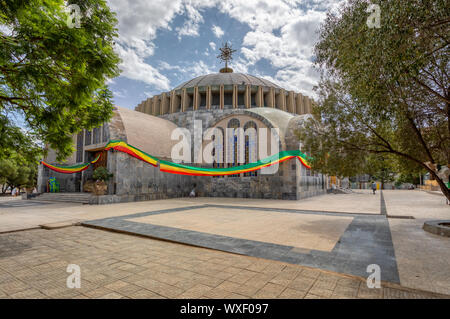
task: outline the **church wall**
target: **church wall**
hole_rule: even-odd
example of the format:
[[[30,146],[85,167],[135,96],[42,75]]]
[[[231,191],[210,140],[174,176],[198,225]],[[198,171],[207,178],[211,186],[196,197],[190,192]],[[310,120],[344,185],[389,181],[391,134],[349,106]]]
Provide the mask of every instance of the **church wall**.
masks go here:
[[[186,197],[192,189],[195,182],[193,177],[160,172],[158,167],[153,166],[121,152],[113,151],[109,151],[108,158],[108,170],[114,174],[108,186],[108,195],[98,196],[93,204],[102,204],[162,199],[181,197]]]
[[[207,177],[196,177],[193,179],[197,185],[197,192],[199,196],[212,197],[264,198],[269,199],[290,199],[295,200],[298,196],[296,171],[292,172],[290,168],[294,160],[282,162],[279,166],[278,172],[272,175],[262,175],[247,177],[223,177],[219,178]],[[265,119],[252,112],[251,116],[245,114],[244,110],[238,109],[216,109],[212,110],[191,112],[183,112],[175,114],[167,114],[160,117],[174,122],[177,126],[189,129],[193,138],[193,120],[201,120],[203,132],[207,129],[221,123],[218,119],[234,115],[238,118],[252,120],[259,126]],[[192,149],[193,154],[199,151],[196,149]]]

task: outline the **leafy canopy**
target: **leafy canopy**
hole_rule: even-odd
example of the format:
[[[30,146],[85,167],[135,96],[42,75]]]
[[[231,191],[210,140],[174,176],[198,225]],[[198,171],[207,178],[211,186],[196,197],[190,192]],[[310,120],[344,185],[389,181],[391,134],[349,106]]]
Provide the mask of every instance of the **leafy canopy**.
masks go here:
[[[100,125],[111,117],[113,105],[111,101],[112,95],[104,83],[119,74],[117,66],[119,59],[113,49],[114,39],[117,35],[115,14],[110,10],[104,0],[79,0],[70,2],[79,5],[81,14],[80,28],[72,27],[67,22],[69,14],[65,9],[66,1],[60,0],[0,1],[0,6],[0,114],[6,117],[7,121],[0,124],[11,129],[16,125],[7,119],[14,114],[24,120],[26,128],[36,133],[42,141],[58,151],[58,161],[65,158],[72,153],[72,135],[84,128],[91,128]]]
[[[366,23],[369,15],[366,11],[371,1],[350,0],[336,13],[329,13],[319,32],[319,40],[315,48],[316,63],[323,73],[317,89],[319,104],[314,109],[317,122],[311,122],[299,134],[316,159],[313,166],[326,172],[349,176],[364,172],[367,168],[367,155],[372,154],[385,155],[417,171],[417,167],[427,171],[437,180],[446,196],[450,199],[450,192],[438,176],[435,168],[437,164],[446,165],[450,164],[450,104],[449,57],[448,53],[450,38],[449,28],[450,20],[447,1],[437,0],[431,1],[415,0],[399,1],[395,0],[373,1],[380,6],[381,18],[380,28],[369,28]]]

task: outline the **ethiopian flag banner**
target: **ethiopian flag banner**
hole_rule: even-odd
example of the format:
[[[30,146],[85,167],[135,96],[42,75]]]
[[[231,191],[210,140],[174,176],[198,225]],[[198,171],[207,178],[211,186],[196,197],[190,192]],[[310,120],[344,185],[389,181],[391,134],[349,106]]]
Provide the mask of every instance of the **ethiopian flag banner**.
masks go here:
[[[264,167],[270,166],[296,157],[305,167],[310,168],[309,160],[310,158],[298,150],[286,151],[282,151],[277,154],[268,157],[262,160],[247,164],[238,166],[223,168],[204,168],[174,163],[172,162],[161,160],[142,151],[133,146],[130,145],[123,141],[117,140],[112,140],[106,145],[105,150],[112,149],[126,153],[138,159],[157,167],[159,163],[160,171],[176,174],[184,175],[207,176],[217,176],[230,175],[249,172],[258,170]]]
[[[276,154],[255,162],[238,166],[223,168],[205,168],[179,164],[159,159],[150,155],[143,151],[120,140],[112,140],[106,145],[105,150],[115,149],[114,150],[126,153],[140,160],[160,168],[160,171],[175,174],[201,176],[218,176],[231,175],[249,172],[259,170],[264,167],[266,167],[292,159],[297,158],[305,167],[310,168],[309,157],[298,150],[286,151],[282,151]],[[51,165],[42,161],[43,165],[56,172],[69,174],[84,171],[92,164],[98,161],[100,157],[100,154],[95,160],[89,163],[82,164],[71,166],[63,166]]]
[[[70,166],[66,166],[52,165],[47,163],[43,161],[41,161],[42,164],[52,170],[60,173],[69,174],[81,172],[87,169],[90,165],[95,163],[99,160],[100,156],[99,154],[92,162]]]

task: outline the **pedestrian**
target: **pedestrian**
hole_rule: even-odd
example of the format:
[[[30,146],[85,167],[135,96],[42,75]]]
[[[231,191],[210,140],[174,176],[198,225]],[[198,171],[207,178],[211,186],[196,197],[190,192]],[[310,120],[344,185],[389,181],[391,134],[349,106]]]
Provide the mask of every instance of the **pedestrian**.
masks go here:
[[[374,196],[376,193],[377,185],[374,181],[372,184],[372,189]]]
[[[195,197],[196,196],[195,187],[196,189],[196,184],[193,184],[193,188],[189,194],[189,197]]]

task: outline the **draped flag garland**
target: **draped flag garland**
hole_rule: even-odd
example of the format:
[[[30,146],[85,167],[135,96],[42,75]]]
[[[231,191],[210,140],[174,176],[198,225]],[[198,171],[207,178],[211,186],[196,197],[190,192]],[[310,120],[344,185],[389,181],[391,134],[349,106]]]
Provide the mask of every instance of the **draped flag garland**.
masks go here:
[[[43,165],[54,171],[61,173],[69,174],[81,172],[87,169],[90,165],[95,163],[99,160],[100,156],[99,154],[94,160],[88,163],[81,164],[70,166],[62,166],[52,165],[42,161],[41,162]]]
[[[179,164],[159,159],[144,152],[120,140],[112,140],[106,145],[105,150],[112,149],[126,153],[138,159],[157,167],[159,162],[160,171],[174,174],[202,176],[218,176],[239,174],[253,171],[279,163],[296,157],[305,167],[310,168],[309,160],[310,158],[298,150],[282,151],[276,154],[255,162],[238,166],[223,168],[205,168]]]
[[[268,157],[262,160],[247,164],[232,167],[220,168],[205,168],[179,164],[159,159],[139,149],[120,140],[112,140],[106,145],[105,150],[112,149],[129,154],[129,155],[154,166],[160,168],[160,171],[175,174],[183,175],[206,176],[218,176],[231,175],[249,172],[259,170],[264,167],[267,167],[296,157],[306,168],[311,168],[309,162],[310,158],[298,150],[282,151],[277,154]],[[95,160],[89,163],[72,166],[57,166],[48,164],[42,161],[42,164],[55,171],[62,173],[77,173],[85,170],[99,159],[100,154]]]

